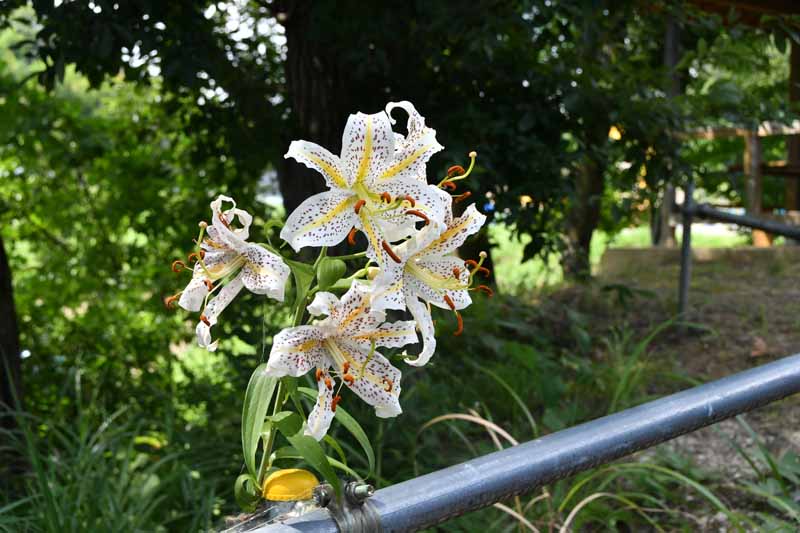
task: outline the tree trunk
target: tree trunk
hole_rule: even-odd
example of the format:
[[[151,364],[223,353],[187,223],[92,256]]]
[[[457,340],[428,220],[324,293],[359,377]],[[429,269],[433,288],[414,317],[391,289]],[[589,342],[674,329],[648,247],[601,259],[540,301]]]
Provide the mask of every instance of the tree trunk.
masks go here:
[[[0,405],[0,411],[6,407],[13,409],[21,405],[22,397],[21,364],[19,338],[11,279],[11,272],[1,236],[0,237]],[[15,421],[13,417],[3,416],[0,426],[7,429],[13,427]]]
[[[591,277],[590,251],[592,235],[599,222],[602,196],[604,184],[604,169],[602,164],[591,156],[587,155],[579,166],[576,176],[575,194],[567,217],[566,238],[566,246],[562,256],[562,266],[565,278],[575,281],[582,281]]]

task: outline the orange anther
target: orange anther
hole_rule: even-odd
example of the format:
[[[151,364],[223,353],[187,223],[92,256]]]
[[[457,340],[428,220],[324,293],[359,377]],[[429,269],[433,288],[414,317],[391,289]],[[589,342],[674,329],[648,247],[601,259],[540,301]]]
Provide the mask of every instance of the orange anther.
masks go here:
[[[164,298],[164,305],[169,309],[174,309],[174,305],[175,301],[179,298],[178,294],[170,296]]]
[[[343,374],[347,374],[351,366],[349,361],[345,361],[342,368],[342,372]]]
[[[455,311],[456,316],[457,320],[457,329],[454,333],[453,335],[456,336],[460,336],[463,331],[463,320],[461,314],[457,311]]]
[[[352,386],[355,380],[355,378],[350,374],[345,373],[342,377],[343,381],[347,383],[350,386]]]
[[[443,298],[444,300],[451,309],[455,311],[455,305],[453,301],[449,295],[445,294]]]
[[[359,214],[360,210],[366,203],[367,202],[363,199],[359,199],[354,206],[354,210],[356,214]]]
[[[218,214],[218,218],[223,224],[226,228],[230,229],[230,224],[224,215],[220,212]]]
[[[425,214],[418,210],[414,209],[410,210],[408,210],[404,213],[407,215],[412,215],[416,216],[424,221],[427,226],[430,222],[430,220]]]
[[[214,288],[214,286],[212,281],[208,279],[205,279],[204,282],[206,287],[208,291],[212,291]]]
[[[490,277],[491,273],[489,269],[481,266],[482,267],[478,267],[477,272],[482,273],[486,278]]]
[[[334,413],[335,412],[338,405],[341,400],[341,395],[337,395],[333,397],[331,404],[331,409]]]
[[[453,198],[454,203],[458,203],[465,200],[470,197],[472,193],[470,191],[466,191],[466,192],[458,196],[454,197],[454,200]]]
[[[323,370],[317,367],[315,375],[315,379],[318,383],[320,381],[323,375]]]
[[[391,259],[397,263],[401,263],[402,261],[391,248],[387,241],[383,240],[385,241],[382,241],[382,247],[386,253],[390,256]]]
[[[409,202],[409,203],[412,208],[415,207],[416,203],[414,198],[409,195],[406,195],[403,197],[405,201]]]
[[[326,376],[324,379],[324,381],[325,385],[328,390],[332,390],[332,383],[330,378]]]
[[[476,290],[483,292],[488,295],[486,296],[492,297],[494,293],[492,289],[489,287],[485,285],[480,285],[476,287]]]
[[[449,178],[454,176],[463,175],[466,173],[463,167],[459,165],[456,165],[449,167],[447,171],[447,177]]]
[[[391,379],[384,377],[382,381],[386,386],[385,391],[386,392],[391,392],[393,388],[393,382]]]
[[[470,259],[465,261],[465,265],[469,268],[477,267],[478,265],[477,261]]]
[[[348,235],[347,240],[351,247],[356,245],[356,243],[355,239],[357,231],[356,227],[353,227],[350,231]]]
[[[200,252],[194,252],[190,253],[187,257],[188,262],[191,263],[195,261],[204,259],[205,255],[205,251],[203,250],[198,251]]]
[[[457,187],[456,183],[450,180],[442,182],[441,187],[448,190],[455,191]]]
[[[392,199],[391,200],[391,195],[387,192],[382,192],[380,195],[381,199],[385,202],[387,203],[391,203]]]
[[[174,262],[173,260],[171,267],[172,271],[177,273],[181,271],[186,266],[185,263],[179,260],[175,260]]]
[[[201,322],[203,322],[205,325],[210,327],[211,325],[210,320],[203,314],[201,314],[199,318]]]
[[[456,279],[460,279],[461,270],[457,267],[453,267],[453,274]]]

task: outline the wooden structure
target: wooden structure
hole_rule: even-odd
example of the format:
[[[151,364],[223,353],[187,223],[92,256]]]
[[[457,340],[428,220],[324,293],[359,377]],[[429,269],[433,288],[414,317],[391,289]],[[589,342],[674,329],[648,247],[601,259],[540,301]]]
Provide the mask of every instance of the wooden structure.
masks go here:
[[[790,125],[767,123],[761,124],[756,132],[738,128],[709,128],[692,132],[691,137],[709,139],[737,136],[743,137],[745,142],[743,164],[734,166],[729,169],[744,171],[745,181],[745,207],[747,213],[758,216],[772,214],[766,213],[762,201],[762,187],[764,174],[786,178],[784,207],[791,214],[788,218],[797,220],[800,207],[800,120]],[[761,16],[800,15],[800,0],[690,0],[690,3],[707,12],[711,12],[726,16],[734,8],[739,18],[738,22],[757,27],[761,25]],[[800,46],[791,40],[790,65],[790,73],[788,87],[788,102],[800,104]],[[787,136],[787,157],[785,161],[763,162],[762,138],[769,136]],[[760,230],[753,230],[752,234],[754,246],[770,246],[772,237]]]

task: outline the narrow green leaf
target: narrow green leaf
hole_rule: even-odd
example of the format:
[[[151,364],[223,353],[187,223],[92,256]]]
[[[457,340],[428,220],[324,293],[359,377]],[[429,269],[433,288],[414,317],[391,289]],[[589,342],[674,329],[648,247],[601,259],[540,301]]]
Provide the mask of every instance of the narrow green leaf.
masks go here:
[[[254,511],[259,500],[260,500],[260,496],[257,492],[256,485],[253,479],[250,475],[245,473],[238,476],[234,488],[235,498],[239,506],[244,510],[248,512]]]
[[[245,463],[249,474],[257,480],[256,459],[256,454],[265,418],[279,379],[274,377],[266,376],[267,364],[263,363],[256,368],[250,379],[245,395],[242,417],[242,444]]]
[[[315,438],[302,434],[302,420],[295,412],[289,415],[281,416],[278,420],[272,419],[273,423],[286,438],[290,444],[303,458],[310,466],[316,470],[331,484],[338,498],[341,498],[341,484],[320,443]]]
[[[358,422],[343,408],[340,405],[335,412],[335,419],[345,427],[358,442],[362,448],[368,460],[369,471],[366,477],[369,478],[374,474],[375,468],[375,455],[372,446],[368,437]],[[298,390],[314,401],[316,401],[317,395],[317,391],[306,387],[299,387]]]

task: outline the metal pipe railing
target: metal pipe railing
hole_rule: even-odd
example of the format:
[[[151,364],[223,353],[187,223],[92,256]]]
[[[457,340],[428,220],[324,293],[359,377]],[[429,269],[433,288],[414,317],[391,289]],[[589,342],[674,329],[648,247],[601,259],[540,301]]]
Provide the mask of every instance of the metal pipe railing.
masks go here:
[[[336,516],[342,531],[398,532],[419,530],[520,494],[530,492],[542,486],[614,460],[793,394],[800,392],[800,354],[798,354],[592,421],[517,446],[493,453],[379,490],[364,506],[364,512],[357,511],[349,516]],[[341,531],[327,510],[318,510],[300,517],[256,529],[258,533],[300,532],[333,533]]]

